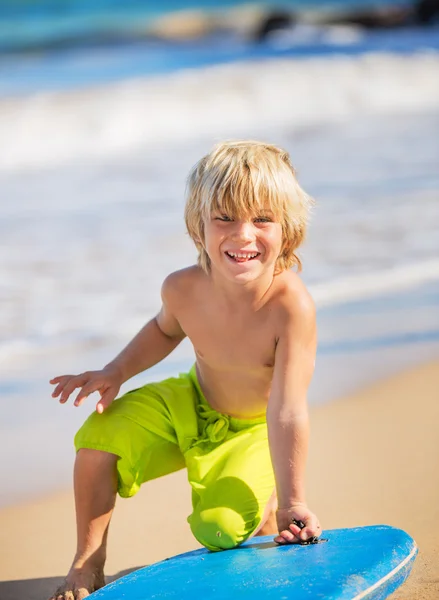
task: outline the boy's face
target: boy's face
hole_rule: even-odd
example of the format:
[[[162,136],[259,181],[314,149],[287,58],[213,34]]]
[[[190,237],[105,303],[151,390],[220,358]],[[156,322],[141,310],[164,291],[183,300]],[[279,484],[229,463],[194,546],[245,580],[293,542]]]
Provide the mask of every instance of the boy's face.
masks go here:
[[[204,222],[204,245],[211,262],[211,268],[229,280],[239,283],[247,283],[255,280],[268,272],[274,273],[276,262],[282,250],[282,227],[280,222],[276,221],[271,211],[267,210],[260,213],[237,218],[218,211],[213,212],[210,218]]]

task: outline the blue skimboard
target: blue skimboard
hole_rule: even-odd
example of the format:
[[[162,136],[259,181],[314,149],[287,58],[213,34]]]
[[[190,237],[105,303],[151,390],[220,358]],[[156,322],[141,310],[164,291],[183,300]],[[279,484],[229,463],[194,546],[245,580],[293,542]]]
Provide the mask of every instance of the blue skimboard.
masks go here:
[[[328,541],[306,546],[294,545],[278,546],[273,541],[273,536],[253,538],[236,549],[212,553],[204,549],[185,553],[138,570],[106,586],[89,597],[95,600],[147,600],[152,599],[207,600],[213,599],[231,600],[235,598],[257,600],[261,599],[274,600],[372,600],[384,599],[403,583],[410,573],[418,549],[413,539],[404,531],[387,526],[373,526],[360,528],[327,530],[321,536]]]

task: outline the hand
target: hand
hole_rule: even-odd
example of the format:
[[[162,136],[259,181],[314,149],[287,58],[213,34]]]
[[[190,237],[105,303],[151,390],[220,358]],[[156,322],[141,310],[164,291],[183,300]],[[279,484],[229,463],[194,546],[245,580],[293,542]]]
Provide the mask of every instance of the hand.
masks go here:
[[[59,397],[59,403],[65,403],[75,389],[81,388],[74,402],[74,406],[80,406],[85,398],[92,393],[96,391],[100,393],[101,397],[96,406],[96,412],[101,413],[108,407],[118,394],[123,381],[121,373],[117,367],[109,365],[103,369],[96,371],[90,371],[77,375],[66,375],[53,378],[50,383],[57,386],[51,396],[55,398]]]
[[[276,510],[276,516],[279,534],[274,540],[277,544],[290,544],[299,543],[313,537],[320,537],[322,530],[320,524],[316,516],[308,508],[305,503],[297,503],[288,508]],[[302,529],[292,523],[293,520],[302,521],[306,526]]]

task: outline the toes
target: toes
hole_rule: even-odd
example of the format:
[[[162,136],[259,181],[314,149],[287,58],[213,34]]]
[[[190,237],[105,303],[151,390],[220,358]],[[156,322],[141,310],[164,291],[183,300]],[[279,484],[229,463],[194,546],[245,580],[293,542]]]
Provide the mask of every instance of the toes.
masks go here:
[[[64,597],[65,591],[65,589],[64,584],[58,588],[55,592],[49,599],[50,600],[65,600],[65,595]]]
[[[102,571],[87,573],[81,572],[80,568],[75,570],[74,577],[69,576],[49,600],[83,600],[89,597],[91,593],[97,590],[105,585],[104,575]]]
[[[67,590],[62,592],[58,592],[48,600],[83,600],[89,596],[90,592],[85,588],[81,588],[79,589],[71,590]]]

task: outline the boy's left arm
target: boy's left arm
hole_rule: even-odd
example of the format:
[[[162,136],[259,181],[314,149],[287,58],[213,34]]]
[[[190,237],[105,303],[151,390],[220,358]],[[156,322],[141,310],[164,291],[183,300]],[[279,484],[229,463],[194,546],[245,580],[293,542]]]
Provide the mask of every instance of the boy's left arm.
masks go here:
[[[281,329],[276,348],[273,381],[267,411],[267,422],[270,450],[275,476],[278,501],[277,520],[279,535],[274,540],[279,543],[296,543],[321,534],[321,529],[317,517],[307,508],[305,490],[305,472],[308,446],[309,428],[307,401],[307,392],[314,370],[316,350],[316,324],[314,304],[310,296],[306,292],[291,298],[284,310]],[[297,525],[292,524],[292,520],[301,521],[306,525],[301,531]]]

